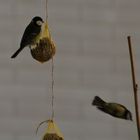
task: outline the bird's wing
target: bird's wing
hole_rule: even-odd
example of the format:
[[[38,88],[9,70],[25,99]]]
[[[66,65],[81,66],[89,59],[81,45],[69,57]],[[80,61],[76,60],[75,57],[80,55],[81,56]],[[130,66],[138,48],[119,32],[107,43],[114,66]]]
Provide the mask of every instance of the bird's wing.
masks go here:
[[[117,117],[121,116],[120,117],[124,115],[126,109],[123,105],[115,103],[110,103],[108,104],[111,112],[110,113],[114,116],[119,116]]]
[[[120,104],[116,103],[108,103],[108,105],[112,108],[116,108],[116,110],[122,111],[126,110],[126,107]]]
[[[39,34],[40,33],[40,29],[36,29],[33,25],[29,24],[25,30],[23,36],[21,40],[21,44],[20,45],[21,47],[25,47],[25,46],[29,45],[34,42],[34,41]]]
[[[102,107],[98,107],[96,108],[103,112],[109,114],[108,110],[106,108]]]

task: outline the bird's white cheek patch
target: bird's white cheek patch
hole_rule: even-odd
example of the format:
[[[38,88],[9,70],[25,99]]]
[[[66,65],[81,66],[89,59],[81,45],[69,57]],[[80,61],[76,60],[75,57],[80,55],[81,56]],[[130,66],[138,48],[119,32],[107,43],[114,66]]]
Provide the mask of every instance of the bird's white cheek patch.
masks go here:
[[[42,24],[42,21],[37,21],[37,23],[36,21],[37,25],[42,26],[43,22]]]

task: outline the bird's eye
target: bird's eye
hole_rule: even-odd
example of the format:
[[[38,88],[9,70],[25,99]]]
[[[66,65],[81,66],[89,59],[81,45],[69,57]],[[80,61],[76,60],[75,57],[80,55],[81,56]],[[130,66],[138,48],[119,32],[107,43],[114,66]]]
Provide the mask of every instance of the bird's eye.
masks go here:
[[[40,26],[44,23],[41,21],[36,21],[36,23],[39,27]]]

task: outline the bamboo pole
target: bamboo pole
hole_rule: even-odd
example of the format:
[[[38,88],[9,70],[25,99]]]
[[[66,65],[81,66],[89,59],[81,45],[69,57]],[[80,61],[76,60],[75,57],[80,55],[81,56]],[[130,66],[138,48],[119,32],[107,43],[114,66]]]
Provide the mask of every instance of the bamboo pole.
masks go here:
[[[137,92],[138,86],[136,82],[135,71],[134,62],[133,57],[132,46],[131,42],[131,38],[129,35],[127,38],[128,42],[129,52],[130,57],[131,69],[132,78],[133,88],[134,96],[135,108],[136,118],[137,128],[138,136],[139,140],[140,140],[140,125],[139,114],[138,101],[138,97]]]

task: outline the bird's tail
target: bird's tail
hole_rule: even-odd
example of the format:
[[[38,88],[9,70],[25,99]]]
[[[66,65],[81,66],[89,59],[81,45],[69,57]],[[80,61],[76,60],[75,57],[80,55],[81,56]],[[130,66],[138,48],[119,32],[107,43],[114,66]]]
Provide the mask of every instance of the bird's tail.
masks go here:
[[[23,47],[21,47],[10,57],[13,58],[14,58],[22,51]]]
[[[97,106],[98,107],[103,107],[104,106],[106,102],[101,99],[100,97],[96,96],[95,96],[93,101],[92,104],[93,105]]]

